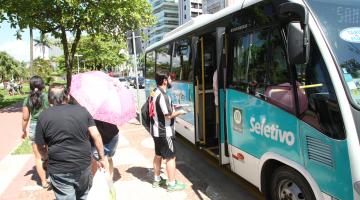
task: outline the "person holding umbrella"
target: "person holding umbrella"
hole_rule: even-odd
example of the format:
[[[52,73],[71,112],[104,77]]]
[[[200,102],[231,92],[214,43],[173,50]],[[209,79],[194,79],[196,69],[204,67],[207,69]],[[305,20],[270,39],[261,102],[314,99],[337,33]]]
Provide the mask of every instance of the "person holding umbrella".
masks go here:
[[[109,166],[110,177],[114,177],[113,176],[114,167],[112,158],[115,154],[117,148],[119,137],[119,130],[117,126],[113,124],[98,120],[95,120],[95,123],[98,130],[101,136],[103,142],[104,148],[104,154],[108,161],[109,165]],[[93,159],[92,168],[92,173],[95,174],[97,167],[96,163],[99,159],[99,155],[95,147],[96,146],[92,146]]]
[[[53,190],[57,199],[86,199],[88,193],[92,183],[91,164],[91,150],[90,137],[91,137],[99,155],[99,166],[108,170],[108,164],[105,158],[103,145],[101,136],[91,115],[85,108],[79,105],[68,104],[69,96],[63,85],[59,84],[52,84],[49,89],[48,97],[51,107],[41,113],[38,119],[36,128],[35,141],[38,151],[44,156],[48,155],[48,170]],[[48,149],[43,147],[48,145]]]

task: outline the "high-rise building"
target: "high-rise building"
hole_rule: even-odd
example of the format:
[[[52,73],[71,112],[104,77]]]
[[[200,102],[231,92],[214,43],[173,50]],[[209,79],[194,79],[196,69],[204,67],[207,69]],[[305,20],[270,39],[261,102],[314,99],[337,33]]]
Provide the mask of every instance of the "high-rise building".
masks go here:
[[[152,6],[153,14],[156,18],[156,22],[154,26],[149,28],[150,29],[145,30],[145,32],[148,37],[147,46],[148,46],[162,39],[165,33],[169,32],[174,29],[179,25],[178,3],[178,0],[149,0],[149,2]]]
[[[206,14],[212,14],[224,8],[232,5],[238,1],[236,0],[203,0],[203,13]]]
[[[179,0],[179,25],[181,25],[185,23],[191,19],[192,18],[202,14],[202,0]]]

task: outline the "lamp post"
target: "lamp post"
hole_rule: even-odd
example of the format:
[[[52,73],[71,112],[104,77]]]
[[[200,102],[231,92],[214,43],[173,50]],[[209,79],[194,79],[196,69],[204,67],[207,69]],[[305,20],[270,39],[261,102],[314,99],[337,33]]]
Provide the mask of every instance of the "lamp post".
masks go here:
[[[78,63],[77,70],[78,72],[76,73],[79,73],[79,57],[82,57],[84,55],[76,54],[73,56],[77,57]]]

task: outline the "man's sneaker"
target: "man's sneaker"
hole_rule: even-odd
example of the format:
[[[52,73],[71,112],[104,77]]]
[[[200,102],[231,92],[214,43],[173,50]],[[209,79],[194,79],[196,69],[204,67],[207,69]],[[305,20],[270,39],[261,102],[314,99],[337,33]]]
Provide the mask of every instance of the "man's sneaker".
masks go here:
[[[161,178],[161,180],[159,181],[153,181],[152,187],[155,188],[162,186],[165,186],[166,184],[166,179]]]
[[[175,185],[173,186],[167,185],[167,190],[168,192],[179,191],[184,190],[186,186],[184,186],[186,185],[176,180],[175,183]]]

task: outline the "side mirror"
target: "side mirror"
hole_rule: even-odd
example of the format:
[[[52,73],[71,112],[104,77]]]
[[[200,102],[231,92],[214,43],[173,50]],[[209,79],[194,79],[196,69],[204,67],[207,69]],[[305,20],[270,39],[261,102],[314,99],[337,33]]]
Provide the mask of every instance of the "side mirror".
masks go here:
[[[299,22],[292,22],[288,24],[287,29],[287,51],[289,62],[292,64],[304,64],[308,62],[309,56],[309,51],[310,47],[309,40],[309,32],[307,28],[303,31]]]
[[[309,56],[309,50],[310,46],[309,39],[310,37],[308,25],[308,12],[304,6],[300,4],[291,2],[286,2],[288,3],[283,3],[278,6],[278,15],[281,21],[287,24],[287,47],[288,59],[291,64],[304,64],[308,62]]]

